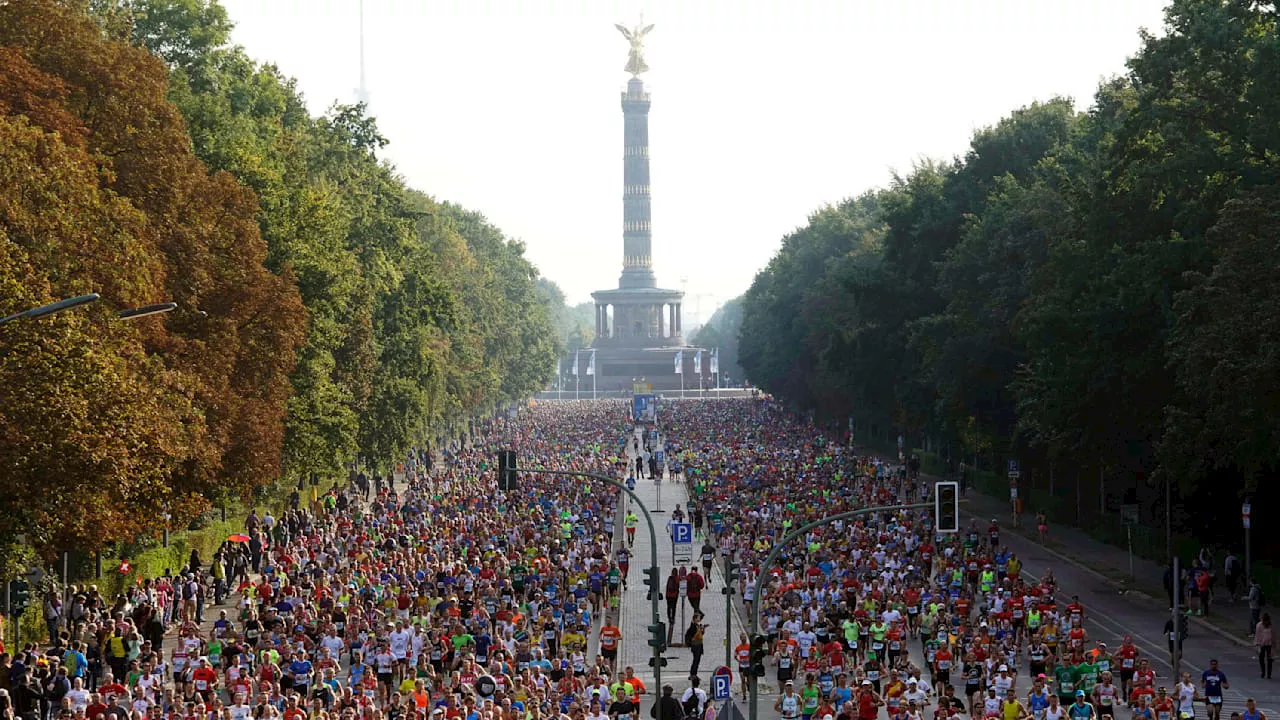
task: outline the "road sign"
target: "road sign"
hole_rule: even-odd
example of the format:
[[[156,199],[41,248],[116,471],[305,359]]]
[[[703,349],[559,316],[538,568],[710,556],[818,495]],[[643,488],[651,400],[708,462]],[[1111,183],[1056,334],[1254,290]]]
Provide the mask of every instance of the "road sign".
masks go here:
[[[726,700],[730,698],[732,686],[732,672],[727,666],[718,666],[713,674],[713,700]]]
[[[1018,460],[1010,458],[1007,462],[1007,474],[1009,478],[1016,478],[1020,477],[1020,464]]]
[[[693,526],[689,523],[673,523],[673,540],[677,545],[682,544],[691,544],[693,540]]]
[[[1136,504],[1127,504],[1121,506],[1121,513],[1122,523],[1130,526],[1137,525],[1140,521],[1140,506]]]
[[[688,523],[672,523],[673,551],[673,563],[678,564],[687,564],[692,562],[693,556],[693,532],[692,525]]]
[[[1251,504],[1247,503],[1242,505],[1242,521],[1244,529],[1250,529],[1251,525]]]

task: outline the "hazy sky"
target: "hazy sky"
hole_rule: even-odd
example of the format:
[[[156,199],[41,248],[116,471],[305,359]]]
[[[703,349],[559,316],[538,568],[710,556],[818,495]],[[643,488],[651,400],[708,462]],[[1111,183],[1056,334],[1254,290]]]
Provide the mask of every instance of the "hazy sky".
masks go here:
[[[742,293],[788,233],[820,206],[880,185],[922,157],[948,157],[965,152],[971,132],[1030,102],[1065,94],[1086,108],[1100,79],[1123,71],[1123,62],[1139,48],[1138,28],[1160,29],[1162,0],[365,0],[366,72],[372,111],[391,143],[384,153],[413,187],[484,213],[500,228],[527,243],[529,257],[575,301],[587,300],[590,291],[615,286],[621,267],[622,91],[628,44],[612,25],[636,23],[640,12],[657,27],[647,38],[655,268],[661,286],[687,289],[687,316]],[[297,80],[313,111],[321,112],[335,101],[352,102],[358,82],[358,0],[223,0],[237,26],[233,37],[257,59],[274,62]]]

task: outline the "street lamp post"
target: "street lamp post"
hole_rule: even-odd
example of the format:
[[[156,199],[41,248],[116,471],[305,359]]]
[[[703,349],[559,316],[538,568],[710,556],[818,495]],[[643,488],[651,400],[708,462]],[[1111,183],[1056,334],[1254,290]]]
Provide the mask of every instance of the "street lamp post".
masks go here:
[[[41,306],[0,318],[0,325],[21,318],[33,319],[57,313],[78,306],[95,302],[100,299],[100,295],[96,293],[92,293],[85,295],[77,296]]]
[[[177,303],[173,302],[166,302],[164,303],[154,304],[131,309],[122,310],[118,314],[119,319],[130,320],[170,312],[178,307]]]
[[[20,319],[34,319],[54,314],[78,306],[92,303],[101,299],[98,293],[90,293],[41,306],[0,318],[0,324]],[[125,320],[131,320],[169,312],[175,310],[179,305],[174,302],[166,302],[122,310],[117,313],[118,318]]]
[[[649,570],[653,584],[650,591],[652,626],[656,627],[661,624],[658,598],[660,590],[658,584],[661,578],[657,550],[658,545],[655,527],[649,510],[636,494],[624,484],[606,476],[595,473],[549,470],[536,468],[514,467],[514,471],[520,473],[537,473],[594,479],[619,489],[626,493],[640,509],[647,524],[650,536],[650,566]],[[653,663],[655,686],[659,692],[654,702],[661,708],[660,700],[662,684],[661,677],[662,656],[663,648],[651,640],[653,648]],[[657,720],[663,720],[659,711]]]

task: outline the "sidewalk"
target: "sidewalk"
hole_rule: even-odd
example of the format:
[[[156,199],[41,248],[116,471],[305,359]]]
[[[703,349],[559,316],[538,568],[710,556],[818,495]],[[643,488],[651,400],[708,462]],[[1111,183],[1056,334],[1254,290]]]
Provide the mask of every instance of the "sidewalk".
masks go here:
[[[619,656],[619,669],[630,665],[646,684],[652,697],[660,694],[649,661],[652,656],[647,626],[652,623],[650,602],[646,597],[643,570],[649,566],[651,545],[647,526],[642,521],[636,533],[628,584],[621,601],[621,621],[619,625],[623,635]],[[721,591],[725,586],[722,561],[718,558],[706,580],[700,603],[701,610],[705,617],[704,651],[698,670],[702,688],[711,695],[711,673],[726,662],[726,605],[728,598]],[[673,508],[686,506],[689,499],[686,484],[679,479],[668,476],[660,484],[649,479],[637,480],[636,494],[652,513],[658,542],[659,592],[663,590],[673,565],[673,549],[667,526]],[[692,621],[693,610],[687,599],[682,599],[670,628],[671,646],[663,653],[669,662],[662,670],[662,683],[672,685],[678,697],[689,685],[692,654],[690,648],[674,646],[683,642],[684,632]],[[743,621],[739,608],[733,606],[730,633],[734,646]],[[662,622],[667,622],[666,600],[660,599],[659,611]],[[697,559],[703,537],[696,537],[694,544],[694,563]]]
[[[1113,585],[1118,591],[1139,592],[1167,605],[1169,601],[1163,582],[1165,566],[1136,555],[1131,556],[1126,550],[1102,542],[1071,526],[1050,524],[1045,549],[1065,562],[1071,562]],[[1003,531],[1017,533],[1039,544],[1035,514],[1024,512],[1018,519],[1019,528],[1012,527],[1013,514],[1009,503],[978,492],[970,487],[961,508],[962,513],[977,518],[984,530],[993,517],[999,520]],[[1223,599],[1211,604],[1209,616],[1191,618],[1193,624],[1221,635],[1243,646],[1252,647],[1249,635],[1251,628],[1247,601],[1241,599],[1232,604]],[[1218,597],[1225,597],[1225,588],[1219,587]]]

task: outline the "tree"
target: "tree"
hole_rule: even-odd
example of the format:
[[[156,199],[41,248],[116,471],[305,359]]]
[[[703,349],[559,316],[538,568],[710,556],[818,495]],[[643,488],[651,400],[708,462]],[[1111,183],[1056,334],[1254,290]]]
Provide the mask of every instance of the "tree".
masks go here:
[[[304,315],[288,268],[275,275],[264,268],[265,246],[256,230],[257,199],[227,175],[211,174],[191,153],[181,118],[166,98],[166,68],[146,52],[104,37],[98,26],[77,8],[50,0],[31,0],[0,7],[0,42],[5,52],[5,159],[12,163],[2,222],[14,265],[6,271],[37,293],[18,302],[95,290],[105,295],[103,306],[47,326],[77,329],[72,335],[30,336],[36,326],[11,329],[30,342],[31,362],[8,361],[4,385],[22,377],[24,395],[7,404],[6,432],[23,454],[6,482],[41,487],[36,472],[66,478],[58,500],[11,519],[10,532],[42,522],[37,542],[43,550],[95,546],[156,527],[164,509],[177,518],[190,517],[221,492],[243,493],[278,476],[284,398]],[[114,309],[173,299],[187,312],[125,326],[109,320]]]
[[[692,340],[692,345],[719,350],[719,369],[721,373],[727,374],[732,382],[740,382],[745,374],[738,361],[738,340],[743,318],[744,298],[740,296],[728,301],[717,310]]]
[[[1280,281],[1280,194],[1272,187],[1249,192],[1228,203],[1206,238],[1219,252],[1212,272],[1190,276],[1190,286],[1176,297],[1175,308],[1178,320],[1170,341],[1170,368],[1177,377],[1185,401],[1167,409],[1167,430],[1161,446],[1161,456],[1179,476],[1196,481],[1224,468],[1242,474],[1241,493],[1255,492],[1263,478],[1273,475],[1277,469],[1276,447],[1280,436],[1280,298],[1275,291]]]

